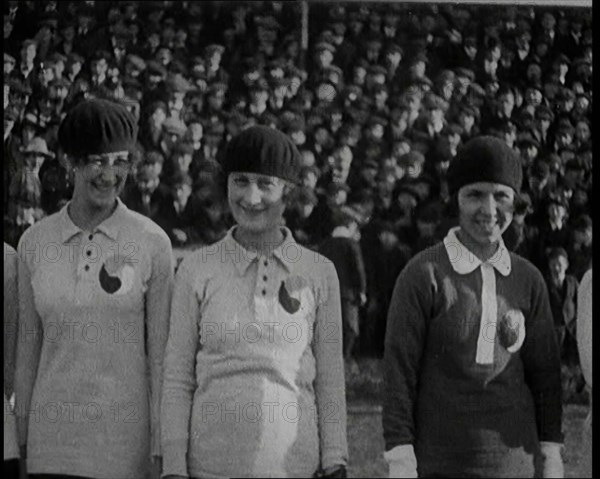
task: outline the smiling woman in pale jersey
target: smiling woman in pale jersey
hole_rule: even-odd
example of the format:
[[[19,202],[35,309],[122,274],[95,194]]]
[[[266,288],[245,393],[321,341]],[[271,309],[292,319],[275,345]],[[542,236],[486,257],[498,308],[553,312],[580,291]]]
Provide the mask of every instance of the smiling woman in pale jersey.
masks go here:
[[[299,245],[288,228],[283,226],[283,215],[291,188],[300,182],[301,155],[289,137],[271,127],[257,126],[242,131],[227,144],[222,164],[227,181],[228,202],[236,224],[221,241],[198,250],[183,260],[177,273],[166,354],[162,404],[162,423],[163,477],[168,478],[287,477],[311,477],[317,472],[324,477],[344,477],[347,458],[345,390],[342,354],[341,314],[339,283],[334,266],[322,256]]]
[[[30,478],[99,478],[114,477],[136,479],[159,474],[159,406],[163,354],[166,341],[174,265],[170,241],[165,232],[149,219],[128,209],[118,198],[131,168],[131,151],[134,147],[137,133],[136,122],[124,106],[105,100],[84,100],[68,112],[59,129],[59,142],[73,168],[74,191],[72,200],[58,212],[41,220],[25,231],[19,243],[19,320],[15,385],[19,440]]]
[[[383,430],[390,477],[462,477],[533,477],[534,457],[539,454],[543,477],[561,477],[564,473],[560,451],[562,442],[561,421],[562,415],[559,355],[546,287],[540,272],[528,261],[508,251],[501,237],[512,221],[515,195],[519,193],[522,180],[522,167],[516,152],[499,138],[484,136],[471,139],[452,162],[448,172],[449,191],[458,204],[459,226],[450,230],[443,241],[417,254],[405,267],[396,282],[388,315],[384,359],[384,379]]]

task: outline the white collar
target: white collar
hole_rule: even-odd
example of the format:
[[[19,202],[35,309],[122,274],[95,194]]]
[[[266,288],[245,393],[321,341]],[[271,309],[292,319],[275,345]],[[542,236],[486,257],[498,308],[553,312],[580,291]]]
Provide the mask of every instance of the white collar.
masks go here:
[[[443,241],[448,257],[453,268],[458,274],[469,274],[478,268],[483,263],[474,253],[459,240],[456,233],[461,227],[455,227],[450,229]],[[498,249],[494,255],[486,261],[495,268],[498,272],[504,276],[508,276],[511,271],[511,261],[509,252],[501,237]]]

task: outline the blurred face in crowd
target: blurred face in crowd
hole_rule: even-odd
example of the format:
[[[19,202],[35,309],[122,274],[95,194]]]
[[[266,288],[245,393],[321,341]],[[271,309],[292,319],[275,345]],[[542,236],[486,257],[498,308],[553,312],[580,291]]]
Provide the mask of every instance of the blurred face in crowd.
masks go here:
[[[176,156],[175,161],[181,171],[186,172],[188,172],[192,162],[192,154],[188,153],[184,153],[186,154],[180,154]]]
[[[202,140],[203,136],[203,125],[198,122],[194,122],[189,125],[188,130],[189,137],[192,142],[198,142]]]
[[[426,67],[426,63],[420,60],[415,62],[410,66],[410,70],[413,75],[419,78],[424,76],[425,74]]]
[[[580,121],[576,124],[575,135],[579,142],[584,143],[590,140],[591,136],[591,132],[589,124],[587,121]]]
[[[464,186],[458,191],[459,221],[461,229],[467,236],[469,240],[480,246],[487,246],[497,243],[512,221],[514,206],[514,190],[506,185],[488,182],[476,182]]]
[[[555,283],[562,284],[565,278],[569,263],[566,257],[562,255],[559,255],[549,259],[548,265],[550,274],[552,279]]]
[[[137,180],[137,186],[139,190],[142,194],[152,194],[156,190],[160,183],[160,179],[159,176],[153,174],[153,168],[145,167],[148,171],[140,174]]]
[[[501,95],[498,100],[499,106],[500,106],[500,110],[505,116],[510,117],[515,104],[515,99],[512,93],[507,92]]]
[[[107,61],[103,58],[93,61],[91,66],[92,74],[93,75],[97,77],[102,77],[106,75],[108,68]]]
[[[157,108],[152,112],[151,119],[152,123],[157,127],[161,127],[164,122],[166,119],[166,113],[163,108]]]
[[[316,174],[312,171],[306,171],[303,176],[302,175],[301,182],[302,186],[305,186],[313,190],[315,189],[317,184],[318,178]]]
[[[286,205],[286,191],[288,187],[286,181],[280,178],[261,174],[238,172],[231,172],[228,177],[228,201],[231,212],[239,228],[248,233],[254,235],[271,232],[282,224],[283,213]]]
[[[573,240],[577,245],[590,246],[592,242],[593,236],[593,228],[583,228],[577,229],[573,231]]]
[[[365,68],[361,66],[356,66],[353,71],[353,83],[359,86],[363,85],[365,82],[367,72]]]
[[[37,47],[33,44],[29,44],[21,50],[21,56],[22,62],[26,64],[30,64],[33,63],[37,53]]]
[[[175,187],[174,195],[175,199],[178,203],[183,205],[187,204],[187,202],[192,192],[191,185],[187,184],[186,182]]]
[[[302,163],[303,166],[311,166],[315,165],[316,162],[314,153],[311,150],[305,149],[301,151]]]
[[[567,209],[563,205],[555,203],[551,203],[548,207],[547,212],[548,210],[548,218],[551,223],[556,224],[562,225],[567,215]]]
[[[82,159],[75,159],[74,168],[74,189],[73,198],[78,197],[93,209],[104,209],[113,207],[117,198],[123,190],[131,165],[128,151],[119,151],[100,155],[90,155]]]
[[[378,237],[381,244],[383,248],[387,251],[391,250],[397,246],[399,241],[397,235],[392,231],[384,230],[379,233]]]
[[[224,102],[224,94],[220,92],[214,92],[208,95],[208,103],[211,108],[215,110],[219,110],[222,109]]]
[[[169,48],[159,48],[157,52],[156,53],[156,60],[164,66],[165,66],[169,65],[172,60],[172,54]]]

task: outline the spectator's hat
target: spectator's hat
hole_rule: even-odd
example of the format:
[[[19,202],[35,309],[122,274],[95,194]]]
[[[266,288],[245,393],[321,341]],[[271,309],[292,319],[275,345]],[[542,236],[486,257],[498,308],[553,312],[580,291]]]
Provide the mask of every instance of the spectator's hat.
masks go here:
[[[180,141],[175,144],[171,152],[172,156],[192,155],[194,152],[194,148],[192,144],[186,141]]]
[[[176,170],[167,178],[165,182],[173,189],[186,185],[191,187],[193,183],[191,176],[189,174],[182,171]]]
[[[550,174],[550,166],[546,161],[542,160],[538,160],[533,163],[529,172],[531,176],[541,179],[545,179],[549,178]]]
[[[454,135],[459,135],[459,136],[463,134],[463,130],[461,126],[456,123],[452,122],[450,122],[442,129],[442,134],[447,136]]]
[[[336,50],[335,46],[328,42],[321,41],[315,45],[314,50],[318,53],[322,51],[328,51],[332,53],[334,55]]]
[[[427,64],[429,63],[429,59],[426,53],[424,52],[419,52],[412,56],[410,60],[410,65],[414,65],[420,62]]]
[[[560,120],[558,124],[556,129],[556,133],[557,135],[562,134],[568,134],[572,136],[574,135],[575,129],[568,118],[565,118]]]
[[[78,63],[82,65],[83,65],[85,61],[83,57],[77,53],[73,52],[72,52],[67,55],[67,63],[69,64],[73,64]]]
[[[586,214],[582,214],[577,217],[573,220],[572,225],[573,230],[577,231],[581,231],[590,229],[594,226],[591,217]]]
[[[290,137],[278,130],[264,126],[254,126],[244,130],[230,140],[226,147],[223,162],[223,169],[226,175],[232,172],[245,172],[263,174],[278,177],[294,183],[299,183],[302,160],[299,152]]]
[[[511,187],[517,194],[520,190],[522,181],[522,167],[518,154],[501,139],[491,136],[478,136],[467,142],[459,151],[457,155],[450,165],[447,175],[450,194],[458,192],[465,185],[481,181],[499,183]]]
[[[517,137],[516,144],[519,146],[525,147],[526,148],[530,146],[533,146],[539,149],[540,145],[539,141],[534,138],[529,132],[522,132],[524,133],[520,133]]]
[[[352,84],[350,84],[345,87],[343,94],[344,97],[347,98],[352,101],[358,100],[362,95],[362,88],[359,86]]]
[[[541,120],[545,119],[551,121],[555,120],[554,119],[554,114],[550,108],[548,106],[544,105],[538,105],[540,106],[536,107],[535,114],[536,118],[540,119]]]
[[[479,117],[478,116],[476,106],[466,103],[463,102],[459,104],[459,113],[461,113],[467,116],[471,116],[475,118]]]
[[[433,82],[427,76],[423,76],[415,79],[412,81],[412,85],[414,85],[422,89],[427,88],[425,89],[430,90],[433,86]]]
[[[162,127],[165,132],[170,135],[176,135],[180,137],[184,135],[187,129],[184,123],[180,120],[174,117],[169,117],[163,123]]]
[[[21,43],[23,49],[27,48],[30,46],[34,46],[37,50],[38,45],[37,41],[33,39],[25,39],[24,41],[23,39],[22,45]]]
[[[53,52],[48,58],[55,62],[55,64],[57,64],[61,63],[66,64],[67,62],[67,56],[62,54],[59,52]]]
[[[555,58],[553,62],[554,65],[558,65],[563,64],[570,65],[571,62],[567,55],[563,53],[559,53]]]
[[[547,210],[549,206],[554,205],[561,206],[567,210],[569,209],[569,203],[562,191],[558,190],[550,193],[543,202],[544,209]]]
[[[152,150],[145,154],[144,159],[144,163],[153,164],[160,164],[164,163],[164,157],[161,152],[154,150]]]
[[[399,53],[402,58],[404,55],[404,51],[402,47],[396,43],[394,42],[390,42],[392,43],[388,43],[385,49],[385,52],[388,53],[394,54]]]
[[[454,70],[454,72],[457,78],[466,78],[472,82],[475,80],[475,75],[473,71],[473,70],[467,68],[461,67],[459,67]]]
[[[413,167],[417,165],[421,165],[422,166],[425,162],[425,156],[420,151],[412,150],[400,156],[397,163],[405,168]]]
[[[388,123],[387,119],[379,115],[371,115],[371,116],[368,123],[370,127],[379,125],[385,128],[386,127]]]
[[[279,22],[271,14],[266,16],[260,17],[256,19],[255,23],[259,26],[267,30],[276,31],[281,30],[281,26]]]
[[[90,61],[92,62],[102,60],[104,60],[108,62],[111,58],[111,56],[109,52],[103,49],[100,49],[93,52]]]
[[[575,94],[571,89],[567,87],[564,87],[559,90],[557,95],[556,98],[558,101],[571,101],[575,99]]]
[[[442,98],[437,95],[433,94],[428,94],[424,100],[424,107],[428,110],[440,110],[445,112],[448,108],[448,103]]]
[[[361,219],[360,214],[351,208],[347,206],[343,206],[341,207],[333,209],[331,215],[331,224],[334,228],[342,226],[348,226],[353,223],[359,225],[362,223]]]
[[[170,74],[165,81],[165,88],[167,93],[186,93],[190,91],[193,87],[182,75],[178,74]]]
[[[209,44],[204,48],[204,52],[205,56],[210,57],[216,53],[217,54],[221,55],[224,53],[225,49],[226,48],[222,45],[218,44]]]
[[[368,68],[368,73],[372,75],[384,75],[384,77],[387,73],[387,69],[382,65],[376,64],[377,65],[373,65]]]
[[[129,111],[123,106],[111,101],[100,99],[84,100],[72,108],[61,123],[58,132],[58,140],[65,153],[72,156],[82,156],[90,154],[100,154],[121,151],[131,151],[135,145],[138,129],[135,119]]]
[[[33,137],[26,146],[22,146],[19,150],[23,155],[34,154],[43,156],[51,159],[55,157],[55,154],[51,151],[49,151],[46,142],[43,138],[39,137]]]
[[[166,69],[162,64],[155,60],[150,60],[146,63],[146,67],[145,71],[147,75],[152,76],[159,76],[163,78],[166,77],[167,72]]]
[[[139,56],[134,54],[128,54],[126,57],[126,62],[130,64],[137,70],[141,72],[145,69],[146,65],[145,61]]]
[[[331,29],[336,33],[334,34],[339,35],[343,36],[345,34],[346,30],[346,26],[344,22],[342,21],[336,21],[331,24]]]
[[[382,46],[382,41],[377,38],[372,38],[368,40],[367,39],[366,46],[367,50],[380,50]]]
[[[59,78],[54,78],[49,84],[49,86],[57,88],[65,88],[69,89],[71,85],[71,83],[67,78],[63,77]]]
[[[16,61],[14,57],[9,54],[5,52],[4,55],[4,64],[10,64],[15,65],[16,63]]]
[[[252,83],[249,87],[249,91],[252,92],[268,92],[269,90],[269,86],[267,82],[264,78],[259,78],[258,80]]]

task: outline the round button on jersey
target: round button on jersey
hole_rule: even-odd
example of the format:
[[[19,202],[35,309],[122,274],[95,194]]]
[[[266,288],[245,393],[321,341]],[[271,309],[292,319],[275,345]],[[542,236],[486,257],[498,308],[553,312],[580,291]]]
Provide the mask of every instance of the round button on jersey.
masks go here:
[[[90,241],[93,239],[93,235],[91,233],[88,238]]]
[[[264,288],[262,291],[262,295],[266,295],[266,291]]]
[[[268,261],[265,260],[264,262],[264,266],[268,266]]]
[[[86,251],[87,256],[90,256],[91,254],[91,250],[87,250],[89,251]]]
[[[86,270],[84,271],[88,271],[90,269],[89,265],[85,265],[84,269]]]
[[[266,282],[268,278],[265,274],[263,277],[264,282],[265,280]]]

